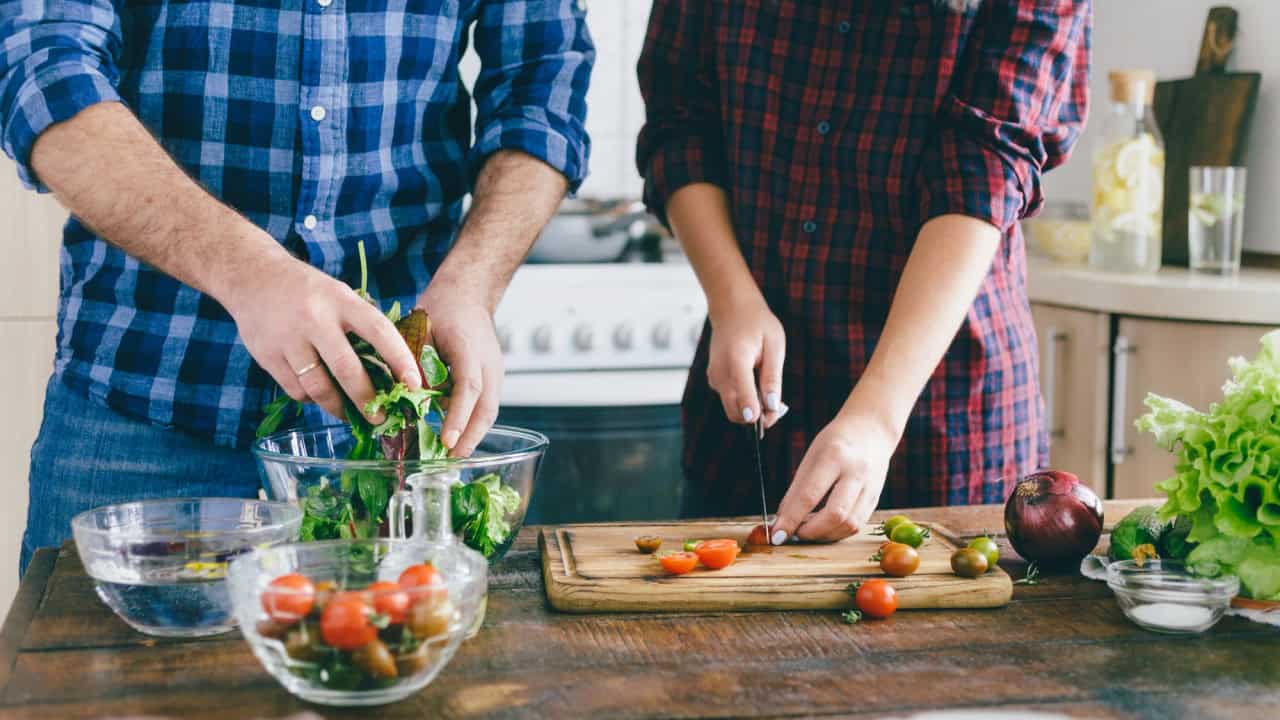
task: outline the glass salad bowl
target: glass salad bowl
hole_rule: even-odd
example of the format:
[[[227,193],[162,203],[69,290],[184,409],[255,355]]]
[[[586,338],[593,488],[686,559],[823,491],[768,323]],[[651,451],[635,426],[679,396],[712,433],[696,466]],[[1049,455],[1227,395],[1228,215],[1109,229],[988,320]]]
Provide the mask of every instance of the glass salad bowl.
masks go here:
[[[268,499],[297,504],[305,510],[301,533],[302,541],[390,536],[388,502],[395,492],[404,488],[405,478],[416,473],[431,473],[451,480],[453,528],[464,542],[493,562],[506,553],[524,520],[548,438],[534,431],[495,425],[470,458],[442,460],[346,460],[356,442],[348,426],[336,425],[282,432],[258,440],[253,447]]]
[[[1107,568],[1107,581],[1126,617],[1144,629],[1169,634],[1195,634],[1207,631],[1221,619],[1239,590],[1239,580],[1233,576],[1206,578],[1190,574],[1180,562],[1158,559],[1151,559],[1140,563],[1134,559],[1111,563]]]
[[[184,498],[141,501],[100,507],[74,517],[71,524],[79,556],[88,575],[93,578],[98,596],[124,621],[143,634],[171,637],[196,637],[219,634],[234,629],[235,621],[225,578],[229,559],[254,549],[297,540],[303,512],[290,504],[233,498]]]
[[[290,692],[306,701],[339,706],[377,705],[400,700],[424,688],[445,667],[476,622],[486,597],[488,564],[482,555],[458,542],[450,527],[449,481],[437,475],[415,474],[406,479],[407,490],[397,492],[391,502],[393,538],[342,540],[290,544],[256,551],[235,560],[227,574],[232,600],[241,631],[264,668]]]

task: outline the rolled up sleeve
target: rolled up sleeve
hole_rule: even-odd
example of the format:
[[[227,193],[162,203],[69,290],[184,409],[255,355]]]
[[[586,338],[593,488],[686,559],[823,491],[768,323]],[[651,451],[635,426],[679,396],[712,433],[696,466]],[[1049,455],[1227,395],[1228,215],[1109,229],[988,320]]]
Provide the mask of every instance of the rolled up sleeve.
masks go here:
[[[585,20],[585,13],[577,0],[486,0],[481,8],[475,33],[477,53],[482,61],[474,92],[477,106],[476,137],[469,163],[474,178],[488,157],[499,150],[518,150],[537,158],[564,174],[572,192],[576,191],[587,174],[590,146],[585,127],[587,90],[595,53]]]
[[[0,0],[0,144],[7,155],[16,161],[20,179],[29,188],[46,191],[30,165],[32,149],[39,135],[51,125],[69,119],[85,108],[96,103],[121,100],[116,87],[118,80],[117,59],[120,51],[121,35],[118,17],[111,0]]]
[[[644,45],[637,68],[640,87],[645,104],[646,120],[637,141],[637,168],[645,180],[644,199],[650,211],[666,222],[665,205],[670,195],[683,186],[701,182],[724,186],[726,173],[718,88],[713,61],[714,37],[710,32],[709,3],[686,0],[655,0]]]
[[[920,169],[922,222],[944,214],[962,214],[988,222],[1005,232],[1018,220],[1036,213],[1043,204],[1041,174],[1065,162],[1080,135],[1086,115],[1091,12],[1089,0],[986,0],[979,11],[967,47],[959,59],[950,90],[940,106],[935,129],[926,146]]]

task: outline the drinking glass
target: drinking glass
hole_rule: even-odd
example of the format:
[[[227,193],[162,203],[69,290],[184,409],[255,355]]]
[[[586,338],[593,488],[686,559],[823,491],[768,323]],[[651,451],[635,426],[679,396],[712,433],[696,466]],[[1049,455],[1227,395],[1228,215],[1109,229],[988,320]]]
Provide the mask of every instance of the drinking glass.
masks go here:
[[[1192,166],[1190,170],[1190,194],[1188,215],[1189,266],[1193,272],[1230,277],[1238,273],[1241,261],[1244,220],[1246,169],[1242,167],[1212,167]]]

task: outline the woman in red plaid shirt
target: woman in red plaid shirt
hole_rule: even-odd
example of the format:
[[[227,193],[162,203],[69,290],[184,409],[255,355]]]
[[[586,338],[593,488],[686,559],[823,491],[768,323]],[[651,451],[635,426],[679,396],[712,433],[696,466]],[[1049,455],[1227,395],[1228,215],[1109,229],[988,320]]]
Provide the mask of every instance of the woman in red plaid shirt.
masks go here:
[[[687,514],[750,514],[759,507],[750,426],[763,415],[765,467],[770,504],[780,501],[771,539],[839,540],[862,527],[875,507],[1003,502],[1010,478],[1046,463],[1047,445],[1037,381],[1038,356],[1026,290],[1025,248],[1017,221],[1042,207],[1041,174],[1065,161],[1085,118],[1091,13],[1088,0],[655,0],[639,71],[648,116],[637,151],[649,206],[667,220],[682,243],[709,299],[709,328],[699,347],[685,395]]]

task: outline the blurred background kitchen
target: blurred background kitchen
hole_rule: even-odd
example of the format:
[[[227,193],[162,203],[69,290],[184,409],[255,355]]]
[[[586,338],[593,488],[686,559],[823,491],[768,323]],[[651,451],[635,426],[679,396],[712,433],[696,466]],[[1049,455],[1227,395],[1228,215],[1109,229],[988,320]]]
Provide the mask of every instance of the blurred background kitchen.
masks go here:
[[[591,0],[589,20],[598,51],[587,125],[592,138],[591,177],[539,241],[528,263],[517,274],[496,318],[508,368],[501,421],[543,430],[553,441],[528,518],[529,523],[673,517],[681,499],[679,401],[706,307],[692,274],[672,240],[636,208],[642,183],[634,167],[634,140],[644,118],[635,74],[651,0]],[[1108,497],[1144,496],[1168,466],[1167,456],[1131,429],[1146,391],[1160,392],[1203,407],[1219,393],[1227,356],[1254,353],[1261,333],[1280,322],[1280,205],[1267,197],[1280,177],[1280,97],[1269,81],[1280,75],[1280,48],[1268,38],[1280,27],[1280,4],[1272,0],[1236,0],[1240,19],[1231,69],[1261,72],[1250,134],[1227,141],[1247,148],[1248,191],[1244,198],[1244,267],[1235,277],[1204,277],[1170,263],[1156,274],[1121,274],[1090,269],[1085,261],[1094,229],[1088,218],[1095,194],[1093,158],[1112,91],[1107,74],[1116,69],[1150,68],[1160,80],[1188,77],[1195,71],[1209,0],[1095,0],[1093,119],[1071,163],[1046,177],[1047,220],[1025,224],[1034,256],[1029,282],[1042,349],[1042,379],[1053,439],[1053,464],[1075,471]],[[0,392],[6,405],[0,424],[0,479],[7,500],[0,504],[0,612],[6,611],[17,583],[16,562],[25,517],[28,453],[40,421],[42,390],[50,370],[55,330],[59,228],[65,216],[54,201],[22,190],[6,158],[0,162]],[[1038,247],[1043,241],[1059,258],[1049,258]]]

